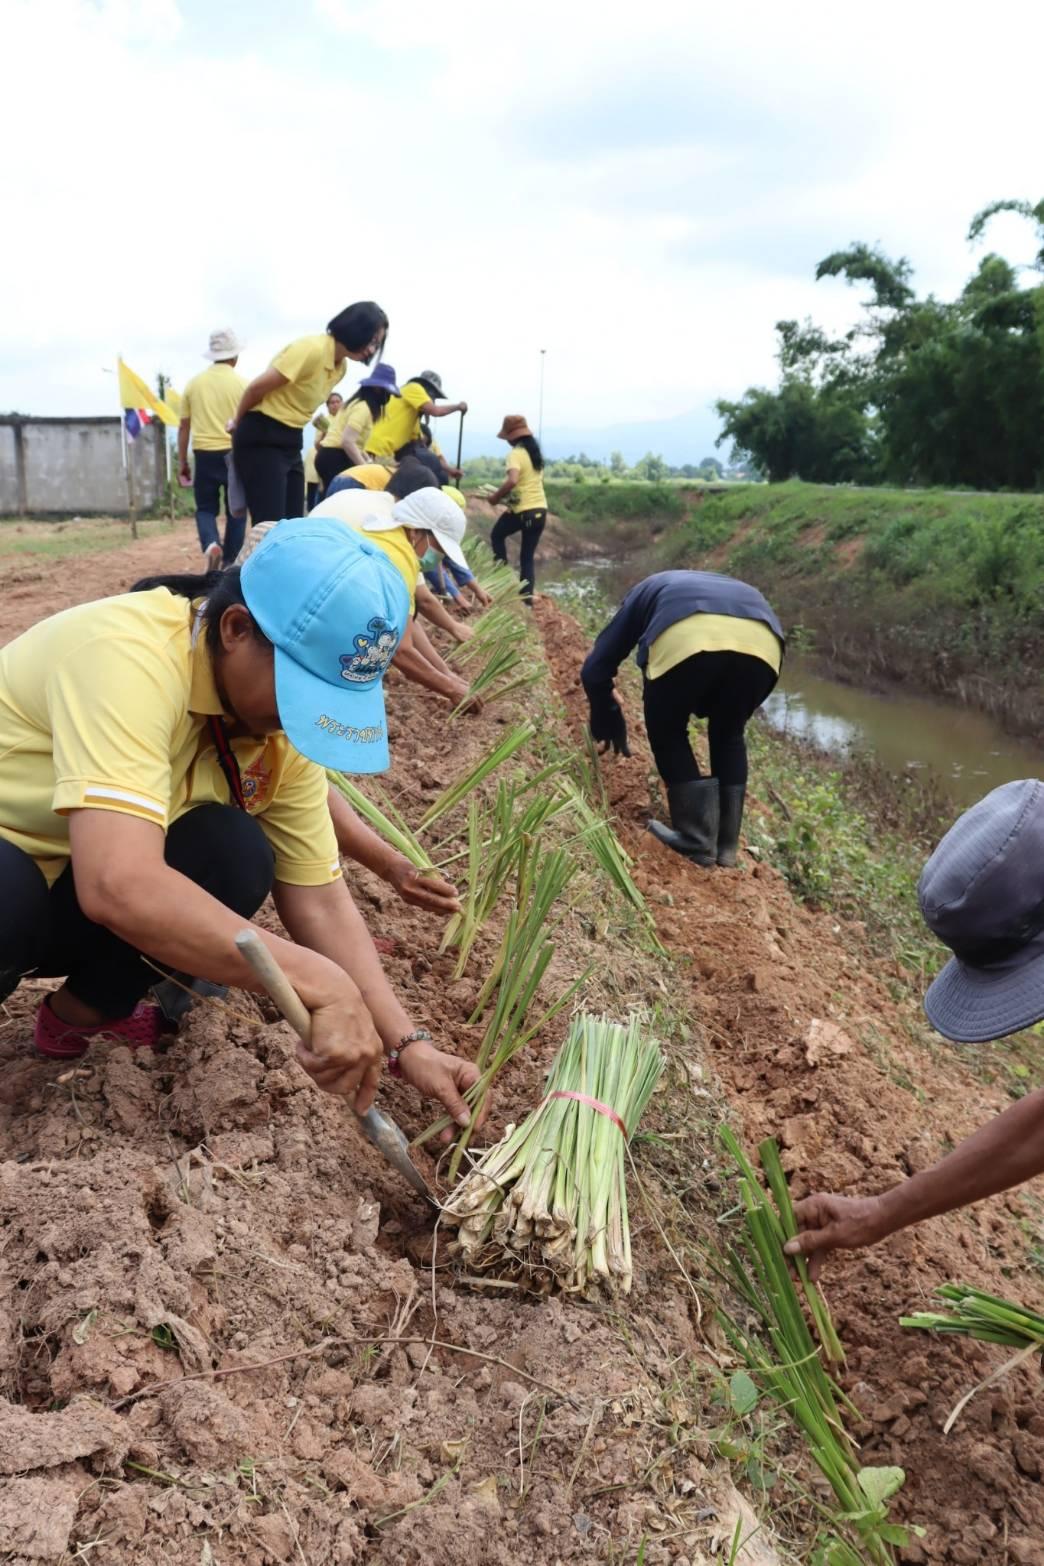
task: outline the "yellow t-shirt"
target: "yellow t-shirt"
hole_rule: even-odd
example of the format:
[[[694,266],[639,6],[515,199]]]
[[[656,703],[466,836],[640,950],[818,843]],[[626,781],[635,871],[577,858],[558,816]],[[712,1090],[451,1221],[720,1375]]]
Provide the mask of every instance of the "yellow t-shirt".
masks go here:
[[[391,397],[380,417],[375,423],[365,449],[374,456],[392,456],[403,446],[419,438],[421,410],[432,398],[428,390],[418,382],[409,382],[403,387],[401,395]]]
[[[364,450],[374,426],[374,420],[371,410],[365,402],[360,400],[345,405],[332,420],[320,444],[324,447],[339,449],[346,429],[352,429],[357,447]]]
[[[387,486],[391,477],[392,469],[377,463],[368,463],[347,468],[339,477],[349,477],[355,480],[366,489],[372,491],[383,491]]]
[[[762,659],[779,675],[782,659],[782,647],[774,633],[767,624],[760,620],[704,613],[698,613],[677,621],[659,636],[650,646],[645,675],[650,680],[656,679],[693,654],[710,651],[729,651],[747,654]]]
[[[207,727],[207,715],[222,712],[203,635],[193,638],[194,606],[163,588],[83,604],[44,619],[0,651],[0,835],[30,855],[50,882],[63,870],[70,857],[68,811],[98,809],[139,817],[166,829],[195,806],[210,802],[230,803],[229,789]],[[281,731],[265,738],[233,738],[250,814],[256,815],[275,856],[277,880],[294,885],[324,885],[340,876],[337,847],[327,802],[328,786],[323,770],[300,755]]]
[[[529,452],[523,446],[513,446],[506,457],[506,469],[516,469],[519,475],[514,490],[508,495],[508,504],[513,511],[525,511],[546,508],[547,503],[543,484],[542,471],[534,468]]]
[[[256,410],[289,426],[302,429],[308,424],[319,405],[325,402],[333,388],[342,380],[346,372],[347,358],[338,365],[334,365],[335,341],[327,332],[297,339],[279,352],[269,366],[287,377],[287,383],[266,394],[256,406]]]
[[[182,393],[180,417],[190,421],[190,436],[193,449],[201,451],[228,451],[231,446],[231,436],[225,427],[235,413],[246,382],[231,365],[217,362],[191,379]]]

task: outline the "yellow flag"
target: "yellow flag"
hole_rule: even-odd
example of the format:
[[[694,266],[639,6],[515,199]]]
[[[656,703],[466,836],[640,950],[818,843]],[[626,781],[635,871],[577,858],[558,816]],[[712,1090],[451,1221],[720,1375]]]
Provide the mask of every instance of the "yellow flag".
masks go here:
[[[118,360],[119,384],[121,406],[124,410],[131,408],[145,408],[151,411],[164,423],[171,426],[178,426],[179,419],[172,409],[153,392],[145,381],[128,367],[122,360]]]
[[[167,385],[164,401],[179,420],[181,416],[182,401],[181,394],[171,385]]]

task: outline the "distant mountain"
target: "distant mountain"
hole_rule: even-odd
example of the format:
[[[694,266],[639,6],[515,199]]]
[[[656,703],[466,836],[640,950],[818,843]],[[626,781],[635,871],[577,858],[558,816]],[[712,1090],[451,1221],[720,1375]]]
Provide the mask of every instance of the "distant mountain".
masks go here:
[[[543,450],[549,459],[559,459],[585,452],[589,457],[606,460],[615,449],[621,451],[628,464],[636,463],[649,451],[661,455],[671,465],[698,464],[705,456],[716,455],[723,461],[728,457],[727,447],[716,449],[713,443],[721,427],[716,415],[708,410],[695,410],[667,419],[616,424],[600,427],[546,426],[543,433]],[[493,434],[470,430],[465,419],[463,450],[464,458],[503,454],[506,448]],[[454,426],[452,439],[440,441],[446,451],[455,451],[456,419],[445,423]]]

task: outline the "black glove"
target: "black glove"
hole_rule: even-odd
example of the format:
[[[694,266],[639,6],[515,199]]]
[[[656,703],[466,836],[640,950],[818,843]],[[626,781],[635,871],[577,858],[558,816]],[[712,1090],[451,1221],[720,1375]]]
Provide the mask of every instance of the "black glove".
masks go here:
[[[591,701],[590,728],[592,737],[607,749],[611,748],[615,753],[629,757],[631,753],[628,744],[626,721],[621,708],[615,698],[611,695],[606,698]]]

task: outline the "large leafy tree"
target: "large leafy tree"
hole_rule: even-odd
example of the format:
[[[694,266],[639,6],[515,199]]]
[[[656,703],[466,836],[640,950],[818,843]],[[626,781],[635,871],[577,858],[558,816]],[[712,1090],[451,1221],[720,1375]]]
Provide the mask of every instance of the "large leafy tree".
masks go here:
[[[1044,286],[1022,287],[1015,268],[997,254],[987,254],[954,302],[916,296],[907,259],[893,261],[876,248],[856,243],[821,260],[816,277],[839,277],[868,291],[860,321],[840,339],[830,339],[811,322],[778,322],[780,383],[777,389],[750,388],[740,400],[718,402],[724,434],[739,452],[749,452],[772,480],[795,476],[827,482],[891,482],[992,488],[1034,488],[1044,483]],[[972,221],[969,238],[976,242],[998,211],[1015,211],[1035,224],[1040,246],[1033,268],[1044,272],[1044,203],[996,202]]]

